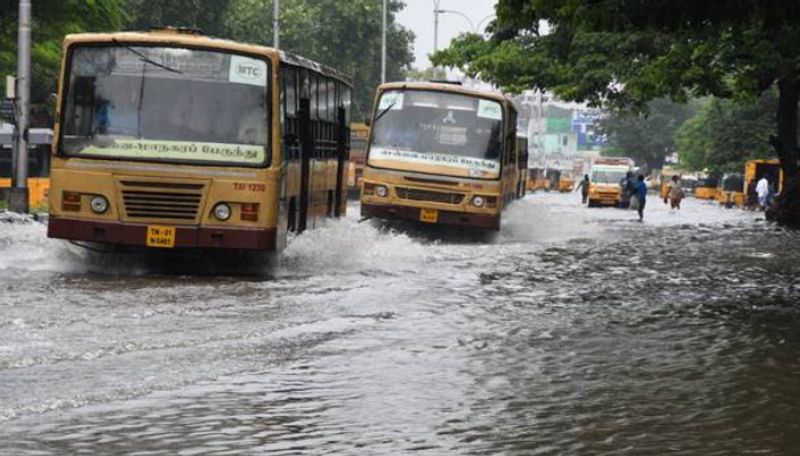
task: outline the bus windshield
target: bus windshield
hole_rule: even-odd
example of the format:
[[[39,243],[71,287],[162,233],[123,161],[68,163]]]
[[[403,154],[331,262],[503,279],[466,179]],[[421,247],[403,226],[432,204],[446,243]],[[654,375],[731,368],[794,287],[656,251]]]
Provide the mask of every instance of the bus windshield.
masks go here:
[[[74,48],[70,54],[65,84],[66,90],[59,151],[66,156],[242,166],[262,166],[268,163],[268,93],[269,67],[266,60],[222,52],[170,47],[115,45],[111,46],[85,46]]]
[[[591,181],[596,183],[605,184],[617,184],[626,177],[627,169],[597,168],[592,171]]]
[[[378,105],[373,126],[374,131],[370,150],[369,163],[373,166],[476,178],[499,178],[502,137],[503,108],[498,101],[471,96],[437,91],[409,90],[391,90],[383,93]]]

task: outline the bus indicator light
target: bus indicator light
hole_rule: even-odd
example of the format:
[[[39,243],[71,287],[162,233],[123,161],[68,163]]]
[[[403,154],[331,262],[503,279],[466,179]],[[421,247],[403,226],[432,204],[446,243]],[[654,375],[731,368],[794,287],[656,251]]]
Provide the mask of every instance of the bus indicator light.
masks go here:
[[[72,192],[64,191],[62,194],[62,210],[66,211],[70,211],[77,212],[81,210],[81,194],[76,192]]]
[[[241,212],[240,217],[242,221],[249,221],[254,222],[258,221],[259,203],[241,203]]]

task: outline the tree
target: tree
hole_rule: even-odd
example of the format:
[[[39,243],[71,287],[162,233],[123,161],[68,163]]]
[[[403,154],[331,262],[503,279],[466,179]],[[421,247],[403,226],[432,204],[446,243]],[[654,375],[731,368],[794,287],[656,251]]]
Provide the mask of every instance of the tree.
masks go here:
[[[716,2],[699,2],[692,0],[671,0],[656,2],[617,0],[499,0],[492,38],[485,40],[476,35],[464,35],[433,59],[436,63],[459,67],[466,72],[514,90],[533,86],[551,90],[568,100],[586,100],[593,104],[644,110],[648,100],[663,96],[678,101],[709,95],[725,98],[753,99],[773,87],[777,87],[776,132],[771,143],[781,161],[786,180],[777,216],[785,222],[800,226],[800,178],[797,129],[800,92],[800,45],[800,5],[796,2],[766,2],[759,0],[720,0]],[[548,21],[549,34],[541,33],[541,21]]]
[[[657,99],[648,104],[648,115],[639,115],[627,112],[617,111],[600,121],[600,131],[608,135],[612,144],[619,148],[618,152],[633,159],[638,163],[645,163],[649,170],[662,168],[666,155],[673,152],[676,146],[673,137],[675,133],[690,115],[690,111],[687,107],[676,104],[664,99]]]
[[[33,2],[32,15],[31,84],[31,126],[48,126],[52,124],[52,107],[48,100],[50,94],[56,92],[57,72],[61,58],[61,42],[65,34],[87,31],[110,31],[119,29],[127,18],[121,0],[38,0]],[[0,0],[0,76],[17,74],[17,54],[18,0]],[[5,77],[0,84],[5,92]]]
[[[374,0],[282,0],[281,5],[281,48],[328,65],[352,77],[354,89],[352,115],[354,119],[364,119],[370,111],[375,90],[380,81],[382,18],[382,3]],[[226,36],[237,40],[267,45],[272,45],[272,0],[232,0],[226,27]],[[387,44],[387,80],[404,80],[413,58],[411,47],[414,37],[412,33],[395,22],[395,14],[405,6],[402,2],[393,0],[389,2]]]
[[[141,30],[147,30],[153,27],[170,26],[183,27],[197,29],[210,36],[220,36],[224,34],[227,14],[231,0],[126,0],[126,9],[129,13],[131,19],[128,25],[128,29]]]
[[[777,106],[777,97],[774,91],[768,91],[754,103],[744,103],[716,98],[705,100],[695,116],[685,122],[675,136],[680,152],[681,161],[687,168],[698,170],[708,169],[711,174],[718,175],[727,172],[742,172],[744,162],[749,159],[770,158],[775,154],[768,139],[775,134],[775,125],[773,115]]]

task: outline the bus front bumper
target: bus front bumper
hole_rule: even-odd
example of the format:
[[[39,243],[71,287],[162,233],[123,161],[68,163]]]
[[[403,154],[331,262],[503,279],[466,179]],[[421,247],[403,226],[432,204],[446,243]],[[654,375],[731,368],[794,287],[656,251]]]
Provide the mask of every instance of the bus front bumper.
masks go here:
[[[174,248],[216,249],[263,250],[276,250],[276,232],[275,228],[263,229],[254,229],[184,226],[176,226]],[[147,225],[127,223],[67,219],[50,216],[48,224],[48,237],[105,244],[146,247]],[[161,248],[157,250],[169,250]]]
[[[437,212],[437,220],[435,224],[453,225],[496,230],[500,229],[500,215],[467,213],[443,210],[439,209]],[[421,213],[422,209],[417,207],[397,205],[390,204],[380,205],[369,204],[362,201],[361,206],[361,217],[374,217],[384,219],[394,219],[416,221],[421,221]]]

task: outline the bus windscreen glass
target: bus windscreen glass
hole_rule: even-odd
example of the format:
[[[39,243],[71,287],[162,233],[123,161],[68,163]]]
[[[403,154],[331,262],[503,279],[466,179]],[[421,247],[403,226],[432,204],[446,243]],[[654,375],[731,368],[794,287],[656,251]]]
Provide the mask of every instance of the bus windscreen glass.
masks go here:
[[[595,183],[604,184],[618,184],[625,178],[628,171],[627,169],[597,167],[595,167],[592,171],[591,181]]]
[[[268,148],[268,96],[269,66],[266,60],[223,52],[169,47],[129,46],[116,44],[112,46],[83,46],[72,49],[66,80],[66,100],[62,117],[60,151],[67,156],[192,163],[237,166],[259,166],[269,163]]]
[[[502,148],[502,133],[503,112],[502,105],[498,101],[459,94],[435,91],[409,90],[391,90],[383,93],[379,101],[373,124],[374,131],[369,154],[369,165],[378,167],[474,178],[495,179],[500,176],[500,160]]]

